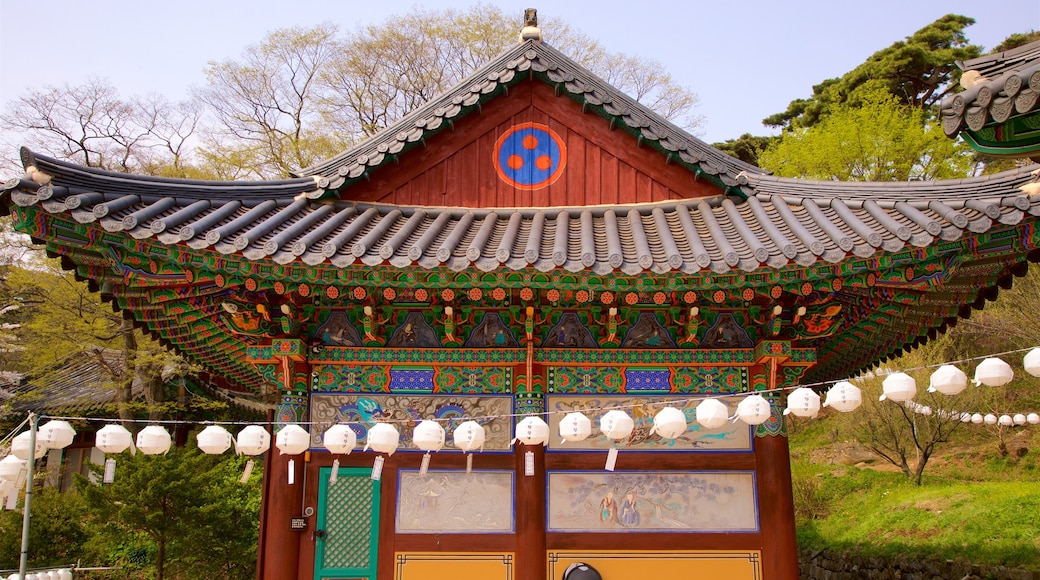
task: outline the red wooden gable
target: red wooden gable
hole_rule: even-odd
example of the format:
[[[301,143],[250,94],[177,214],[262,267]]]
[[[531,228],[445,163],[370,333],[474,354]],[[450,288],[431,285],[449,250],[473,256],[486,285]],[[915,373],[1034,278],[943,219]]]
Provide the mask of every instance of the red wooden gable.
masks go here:
[[[635,137],[621,130],[612,130],[607,120],[593,114],[583,113],[580,105],[568,97],[555,95],[551,87],[538,81],[522,83],[456,123],[453,129],[441,131],[422,146],[403,154],[396,165],[386,165],[370,174],[370,181],[358,182],[342,191],[343,199],[414,206],[453,206],[474,208],[575,206],[632,204],[719,195],[721,191],[712,184],[697,180],[691,170],[669,163],[665,155],[646,147],[640,147]],[[549,185],[529,187],[519,186],[496,168],[496,148],[504,138],[507,143],[513,129],[532,125],[545,128],[560,141],[555,178]]]

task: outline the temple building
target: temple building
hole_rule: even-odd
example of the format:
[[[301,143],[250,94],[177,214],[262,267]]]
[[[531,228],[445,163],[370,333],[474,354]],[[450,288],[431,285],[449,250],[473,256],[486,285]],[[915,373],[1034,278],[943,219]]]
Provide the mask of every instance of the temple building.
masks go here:
[[[1040,201],[1021,189],[1035,181],[1031,168],[951,182],[852,183],[777,178],[710,148],[530,34],[452,89],[345,153],[279,181],[211,183],[97,171],[23,149],[24,177],[6,182],[1,200],[19,227],[102,293],[115,307],[170,348],[200,363],[218,387],[231,393],[278,393],[275,423],[305,425],[311,438],[310,451],[294,458],[271,451],[266,459],[258,577],[268,580],[392,579],[559,579],[583,562],[570,578],[690,577],[783,580],[798,578],[788,441],[783,411],[790,388],[842,380],[936,336],[1007,287],[1040,255]],[[738,419],[710,429],[696,421],[698,404],[716,398],[733,414],[743,398],[760,391],[770,403],[769,418],[754,426]],[[435,420],[448,429],[449,445],[426,460],[411,438],[421,420]],[[352,454],[332,455],[322,444],[326,428],[351,423],[360,443]],[[450,445],[452,429],[472,419],[487,433],[482,449],[466,455]],[[668,440],[652,430],[653,417],[667,406],[682,410],[691,428]],[[541,416],[551,427],[547,446],[516,443],[518,420]],[[400,449],[390,455],[361,450],[381,422],[400,430]],[[612,409],[632,416],[635,430],[619,442],[602,435],[598,419]],[[582,441],[561,440],[560,423],[573,411],[592,419],[593,434]]]

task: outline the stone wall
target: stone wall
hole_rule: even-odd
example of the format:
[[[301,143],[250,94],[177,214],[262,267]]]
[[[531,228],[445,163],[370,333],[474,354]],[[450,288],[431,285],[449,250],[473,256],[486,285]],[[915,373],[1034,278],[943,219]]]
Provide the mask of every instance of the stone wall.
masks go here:
[[[799,555],[800,577],[804,580],[851,580],[856,579],[889,580],[1033,580],[1040,577],[1031,571],[1000,566],[986,567],[951,560],[943,561],[923,561],[900,558],[891,559],[851,555],[838,552],[803,550]]]

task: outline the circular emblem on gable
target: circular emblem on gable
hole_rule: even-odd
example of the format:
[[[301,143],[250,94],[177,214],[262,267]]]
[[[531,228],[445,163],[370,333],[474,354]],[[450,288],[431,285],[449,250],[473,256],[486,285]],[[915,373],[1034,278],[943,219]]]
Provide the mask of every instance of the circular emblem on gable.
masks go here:
[[[546,125],[537,123],[523,123],[511,127],[497,140],[494,150],[494,162],[497,173],[502,180],[519,189],[532,190],[545,187],[553,183],[562,175],[566,162],[566,150],[563,140]]]

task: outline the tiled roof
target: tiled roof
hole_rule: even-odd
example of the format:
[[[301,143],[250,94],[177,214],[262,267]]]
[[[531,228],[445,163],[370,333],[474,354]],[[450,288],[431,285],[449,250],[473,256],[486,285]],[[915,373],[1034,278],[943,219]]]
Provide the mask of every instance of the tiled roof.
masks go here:
[[[610,85],[547,44],[530,39],[507,50],[453,88],[357,146],[331,159],[301,170],[298,174],[317,177],[317,188],[307,196],[319,197],[330,191],[337,191],[392,160],[398,155],[419,144],[436,132],[450,127],[452,123],[529,77],[540,79],[582,105],[584,109],[608,119],[612,127],[623,128],[635,136],[642,145],[656,148],[673,162],[679,163],[724,189],[736,185],[736,177],[740,172],[762,173],[761,169],[728,156],[670,123],[662,117]]]
[[[878,251],[896,252],[905,246],[919,247],[1019,223],[1025,215],[1040,216],[1040,198],[1031,197],[1018,188],[1034,180],[1033,167],[988,176],[954,181],[881,183],[805,181],[744,172],[735,177],[747,201],[720,195],[713,198],[634,205],[576,207],[483,209],[416,207],[311,200],[280,182],[265,191],[251,183],[249,196],[239,195],[239,183],[183,185],[210,188],[200,199],[171,188],[166,195],[126,187],[135,177],[84,168],[50,158],[28,155],[35,167],[52,177],[51,183],[41,187],[26,180],[12,180],[5,186],[17,206],[37,206],[52,214],[66,214],[79,223],[95,223],[108,232],[124,232],[134,239],[155,239],[168,246],[184,244],[195,250],[212,249],[223,254],[240,254],[250,260],[337,266],[389,264],[398,267],[496,270],[555,269],[609,273],[728,271],[812,265],[818,260],[835,264],[851,256],[869,257]]]
[[[945,97],[941,104],[941,119],[946,135],[953,136],[965,127],[976,132],[990,123],[1003,123],[1014,115],[1028,113],[1035,110],[1040,96],[1040,41],[1036,41],[1017,48],[956,63],[966,74],[975,70],[980,76],[971,87],[962,92]]]

